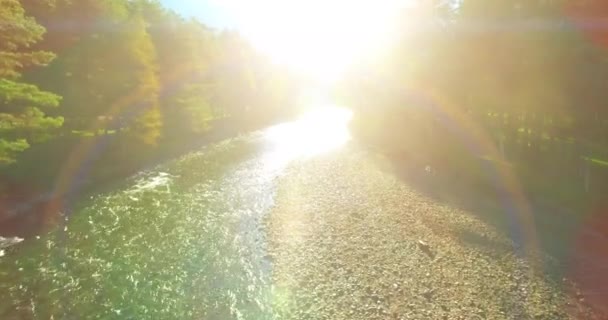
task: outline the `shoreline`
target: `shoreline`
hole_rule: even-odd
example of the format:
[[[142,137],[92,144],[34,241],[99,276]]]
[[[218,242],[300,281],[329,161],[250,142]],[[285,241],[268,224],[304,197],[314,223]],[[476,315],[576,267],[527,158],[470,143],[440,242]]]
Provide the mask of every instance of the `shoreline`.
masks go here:
[[[188,143],[181,146],[170,145],[162,147],[151,157],[126,168],[115,169],[102,177],[77,181],[72,187],[70,191],[59,194],[52,190],[33,192],[28,192],[27,188],[21,188],[17,185],[3,188],[10,193],[0,194],[0,235],[7,237],[18,237],[25,238],[42,234],[56,226],[64,215],[61,211],[66,208],[66,203],[72,205],[86,197],[103,191],[140,172],[212,144],[244,134],[254,132],[284,121],[289,121],[289,116],[284,119],[273,119],[243,126],[236,120],[230,118],[215,120],[210,130],[192,140],[197,140],[193,143]]]

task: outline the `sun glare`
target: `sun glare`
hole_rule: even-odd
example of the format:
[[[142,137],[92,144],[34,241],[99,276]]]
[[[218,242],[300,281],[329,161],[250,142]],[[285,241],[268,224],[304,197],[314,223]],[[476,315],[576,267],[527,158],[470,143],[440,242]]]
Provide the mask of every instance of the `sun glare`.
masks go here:
[[[269,0],[255,1],[234,0],[223,3],[236,17],[242,31],[252,42],[259,49],[269,55],[277,62],[285,64],[322,81],[333,81],[349,66],[376,53],[390,38],[390,25],[397,10],[405,2],[396,0],[360,0],[356,1],[334,0]]]
[[[274,151],[270,153],[267,163],[272,166],[279,166],[287,164],[291,160],[313,156],[335,149],[343,145],[350,140],[350,135],[348,127],[352,114],[350,110],[331,105],[323,105],[318,107],[311,109],[300,118],[294,122],[281,124],[267,129],[264,134],[265,140],[270,143]]]

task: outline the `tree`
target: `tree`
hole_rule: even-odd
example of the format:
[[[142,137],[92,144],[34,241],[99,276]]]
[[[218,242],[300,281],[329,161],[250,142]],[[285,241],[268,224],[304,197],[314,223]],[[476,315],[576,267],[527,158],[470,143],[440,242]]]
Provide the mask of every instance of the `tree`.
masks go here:
[[[25,11],[18,0],[0,0],[0,20],[2,24],[0,28],[0,165],[14,162],[18,154],[26,149],[33,143],[46,139],[53,130],[61,126],[63,122],[63,117],[47,117],[41,109],[57,107],[60,101],[60,97],[54,94],[40,90],[34,85],[23,83],[19,81],[23,69],[28,67],[43,66],[49,63],[55,56],[49,52],[28,50],[32,45],[41,40],[45,30],[33,18],[25,16]]]
[[[157,52],[159,79],[162,90],[160,101],[162,118],[164,122],[163,133],[164,138],[168,140],[174,140],[178,137],[185,137],[202,133],[208,129],[210,120],[217,116],[211,101],[212,92],[214,88],[213,82],[209,75],[209,70],[214,58],[215,42],[213,32],[195,20],[186,20],[174,13],[163,8],[158,2],[141,1],[136,4],[148,24],[148,30]]]
[[[162,123],[160,117],[158,97],[160,88],[155,48],[147,31],[146,23],[140,12],[134,9],[129,1],[106,1],[88,0],[76,1],[58,0],[46,11],[40,8],[45,5],[28,0],[29,6],[37,8],[36,12],[47,25],[49,31],[43,44],[56,47],[60,54],[48,68],[27,76],[32,80],[62,95],[64,99],[62,113],[66,118],[66,133],[79,132],[98,134],[104,134],[110,130],[128,133],[133,137],[147,144],[153,144],[157,141]]]

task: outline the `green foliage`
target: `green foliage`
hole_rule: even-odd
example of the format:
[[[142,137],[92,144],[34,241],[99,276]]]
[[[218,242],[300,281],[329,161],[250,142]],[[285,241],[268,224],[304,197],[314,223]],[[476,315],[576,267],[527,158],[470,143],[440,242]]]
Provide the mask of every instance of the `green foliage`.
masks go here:
[[[293,79],[257,55],[247,42],[234,32],[217,32],[194,20],[185,19],[152,0],[0,0],[0,19],[4,23],[0,33],[0,128],[3,146],[0,150],[1,163],[13,163],[20,152],[45,140],[77,141],[85,137],[111,136],[117,143],[108,144],[107,153],[124,152],[139,153],[138,160],[163,150],[163,144],[175,145],[177,140],[187,145],[209,131],[214,120],[227,117],[240,118],[232,124],[239,126],[260,124],[278,114],[289,104]],[[8,170],[19,172],[33,165],[17,163]],[[41,153],[69,153],[40,145]],[[48,154],[53,160],[61,156]],[[47,178],[53,174],[39,174]],[[77,150],[77,142],[72,149]]]
[[[212,62],[214,41],[212,32],[198,22],[185,20],[171,12],[164,10],[157,2],[139,2],[138,9],[148,24],[148,30],[157,54],[159,80],[163,93],[159,100],[160,108],[160,116],[163,121],[163,134],[165,139],[169,140],[201,133],[208,129],[208,122],[215,117],[209,98],[214,85],[205,77]]]
[[[4,139],[0,139],[0,163],[6,164],[8,163],[12,163],[15,161],[15,157],[21,152],[25,150],[31,146],[28,143],[25,139],[20,139],[11,141]]]
[[[54,58],[54,54],[44,51],[32,51],[27,49],[41,39],[45,29],[32,18],[25,15],[25,11],[19,2],[15,0],[0,0],[0,20],[2,24],[0,31],[0,165],[14,162],[18,154],[28,148],[31,143],[40,141],[49,138],[51,132],[62,125],[64,119],[60,117],[47,117],[39,108],[58,107],[61,98],[54,94],[40,90],[37,86],[20,82],[18,80],[21,71],[27,67],[46,65]]]
[[[5,107],[16,104],[23,104],[21,103],[38,105],[42,107],[57,107],[62,99],[58,95],[40,90],[35,85],[20,83],[5,79],[0,79],[0,102]]]
[[[608,64],[605,34],[576,21],[590,21],[608,13],[608,7],[600,1],[562,1],[498,1],[462,0],[457,7],[443,1],[420,2],[406,11],[399,32],[400,40],[388,57],[378,63],[381,67],[362,67],[354,74],[366,76],[351,79],[343,91],[352,93],[350,101],[360,112],[359,132],[389,140],[390,148],[415,153],[440,154],[456,145],[467,149],[473,156],[500,158],[536,174],[536,178],[521,178],[553,181],[554,177],[567,177],[571,181],[580,181],[581,156],[608,158],[608,109],[604,106],[608,93],[604,88],[608,77]],[[418,129],[418,122],[406,109],[427,117],[431,128]],[[410,141],[409,136],[424,141],[422,146]],[[443,158],[456,162],[448,152]],[[576,6],[575,17],[569,5]]]
[[[26,67],[32,66],[45,65],[53,59],[54,55],[48,52],[40,51],[23,52],[22,49],[27,48],[39,41],[46,30],[32,18],[25,15],[25,11],[18,0],[0,0],[0,21],[2,21],[2,27],[0,30],[0,77],[5,78],[9,77],[14,78],[20,76],[20,70]]]
[[[207,130],[210,122],[214,117],[213,111],[209,96],[210,88],[203,84],[191,84],[186,86],[182,86],[178,91],[174,93],[170,100],[170,105],[167,107],[168,111],[165,117],[168,130],[166,133],[169,138],[176,135],[193,134],[201,133]]]

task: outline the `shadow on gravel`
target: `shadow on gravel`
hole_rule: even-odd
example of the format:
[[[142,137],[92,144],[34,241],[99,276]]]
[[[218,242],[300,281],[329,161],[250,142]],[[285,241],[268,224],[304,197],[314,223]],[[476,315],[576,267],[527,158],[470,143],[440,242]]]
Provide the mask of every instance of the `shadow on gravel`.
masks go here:
[[[512,247],[488,239],[474,230],[461,230],[442,225],[438,227],[449,231],[451,237],[466,246],[481,248],[490,256],[498,259],[510,253],[516,253],[524,244],[520,223],[514,218],[518,213],[508,198],[504,189],[499,188],[491,179],[472,179],[457,170],[437,170],[414,158],[395,154],[389,155],[375,151],[369,151],[370,157],[380,169],[395,176],[418,192],[438,202],[464,211],[475,216],[486,224],[513,241]],[[604,214],[590,216],[599,218],[604,224],[586,220],[585,216],[573,214],[562,208],[526,201],[530,209],[529,214],[534,221],[534,230],[540,251],[549,255],[551,259],[543,261],[543,273],[556,288],[569,292],[579,301],[592,305],[603,314],[608,314],[608,294],[608,290],[603,289],[608,282],[605,271],[608,266],[608,239],[601,230],[608,231],[608,206]],[[576,289],[564,282],[564,277],[576,282]],[[450,160],[442,159],[444,163]]]
[[[497,258],[501,258],[513,251],[512,248],[505,244],[490,238],[472,230],[459,228],[460,229],[454,230],[455,238],[461,243],[471,247],[475,247],[486,254],[491,257]]]
[[[490,179],[484,180],[467,178],[465,174],[448,170],[438,170],[416,160],[411,159],[401,155],[388,155],[371,151],[371,155],[375,162],[382,170],[395,176],[418,192],[438,202],[470,213],[513,241],[513,247],[509,248],[488,241],[481,235],[472,230],[451,230],[463,244],[477,247],[482,246],[488,250],[495,250],[499,252],[506,250],[515,251],[526,245],[523,235],[521,223],[517,221],[517,209],[513,206],[504,189],[499,188]],[[561,279],[566,271],[564,268],[569,258],[575,242],[573,238],[577,224],[573,221],[560,221],[550,212],[542,212],[537,209],[532,209],[531,213],[535,222],[536,233],[541,249],[557,260],[546,273],[555,280]]]

